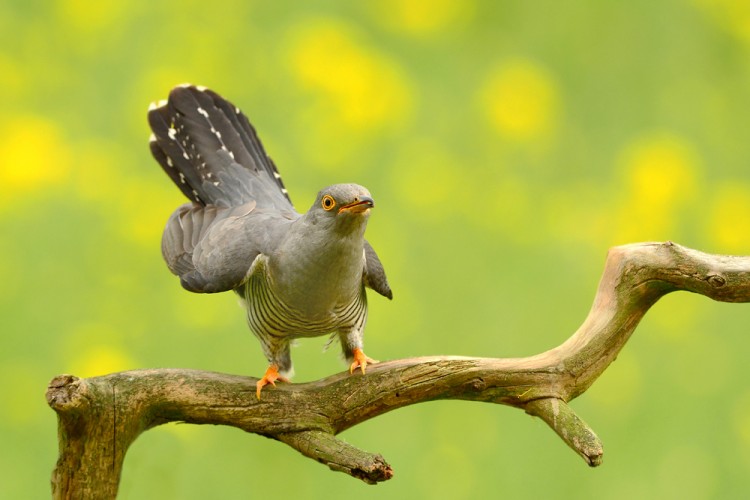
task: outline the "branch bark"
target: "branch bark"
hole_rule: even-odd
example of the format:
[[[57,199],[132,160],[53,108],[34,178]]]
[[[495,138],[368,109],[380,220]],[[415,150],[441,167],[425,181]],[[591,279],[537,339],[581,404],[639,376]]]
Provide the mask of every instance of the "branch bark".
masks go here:
[[[334,470],[341,471],[372,484],[392,478],[393,471],[380,455],[364,452],[338,439],[335,435],[361,422],[398,408],[430,400],[455,399],[490,402],[516,407],[542,419],[592,467],[601,464],[603,452],[599,438],[566,403],[583,393],[616,357],[645,313],[661,297],[677,289],[697,293],[722,302],[750,302],[750,257],[711,255],[668,242],[631,244],[610,249],[594,303],[582,326],[562,345],[532,357],[503,359],[439,356],[392,360],[369,366],[366,375],[337,374],[315,382],[300,384],[279,384],[275,390],[264,391],[260,402],[254,397],[256,378],[190,370],[168,369],[131,371],[84,379],[62,374],[51,381],[47,393],[48,403],[58,414],[60,456],[51,481],[55,498],[111,498],[116,496],[123,459],[130,444],[144,431],[167,422],[228,425],[279,440]]]

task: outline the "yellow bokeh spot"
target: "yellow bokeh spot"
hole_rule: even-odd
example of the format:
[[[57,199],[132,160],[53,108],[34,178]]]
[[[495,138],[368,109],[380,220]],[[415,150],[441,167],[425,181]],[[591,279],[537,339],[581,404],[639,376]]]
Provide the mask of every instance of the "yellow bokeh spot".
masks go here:
[[[104,375],[115,372],[123,371],[135,368],[136,364],[125,350],[110,345],[98,344],[85,347],[79,355],[72,361],[71,365],[76,375],[82,377],[88,377]]]
[[[71,153],[64,141],[55,123],[39,116],[22,116],[10,121],[0,132],[0,156],[3,160],[3,164],[0,168],[0,185],[3,186],[4,195],[0,204],[10,204],[17,198],[21,198],[33,191],[46,189],[61,183],[68,177]]]
[[[110,322],[93,322],[75,324],[66,332],[63,357],[70,362],[66,371],[81,377],[97,376],[137,368],[136,364],[127,351],[120,347],[126,339],[123,332],[114,328]]]
[[[669,204],[689,198],[694,194],[695,186],[695,158],[687,143],[675,137],[665,136],[634,143],[625,153],[628,182],[632,192],[640,201],[649,204]]]
[[[123,16],[127,11],[128,3],[117,0],[97,0],[95,3],[87,0],[58,0],[58,8],[62,18],[78,30],[91,31],[103,30],[115,23],[123,23]]]
[[[474,12],[475,8],[474,2],[470,0],[378,0],[370,2],[371,9],[379,20],[389,28],[415,36],[426,36],[436,34],[447,30],[454,26],[462,24],[469,20]]]
[[[750,42],[750,2],[747,0],[694,0],[695,4],[702,8],[724,29],[746,42]]]
[[[719,186],[713,190],[712,196],[714,200],[708,220],[710,239],[718,245],[718,251],[730,253],[738,253],[747,254],[750,249],[750,185],[738,183],[732,183]]]
[[[618,221],[616,237],[618,241],[670,239],[674,237],[673,231],[680,213],[685,206],[696,194],[699,171],[699,160],[689,144],[680,138],[669,134],[656,134],[636,141],[624,149],[620,161],[624,175],[624,199]]]
[[[367,131],[378,128],[391,121],[405,116],[410,104],[410,95],[405,78],[396,64],[373,47],[361,41],[349,26],[332,20],[312,20],[294,29],[286,52],[293,74],[306,87],[318,93],[335,112],[335,117],[340,121],[342,126]],[[327,117],[319,116],[321,120]]]
[[[498,132],[507,139],[521,141],[540,139],[554,131],[558,117],[559,99],[557,86],[550,74],[542,67],[528,60],[516,59],[504,63],[491,72],[479,94],[479,102],[491,123]]]

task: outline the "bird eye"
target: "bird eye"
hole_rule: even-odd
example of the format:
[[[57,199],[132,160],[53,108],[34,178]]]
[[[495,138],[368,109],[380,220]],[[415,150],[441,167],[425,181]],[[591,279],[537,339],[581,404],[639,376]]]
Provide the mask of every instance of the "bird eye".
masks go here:
[[[328,195],[325,195],[322,199],[322,206],[324,210],[329,211],[334,208],[335,204],[336,204],[335,201],[332,196]]]

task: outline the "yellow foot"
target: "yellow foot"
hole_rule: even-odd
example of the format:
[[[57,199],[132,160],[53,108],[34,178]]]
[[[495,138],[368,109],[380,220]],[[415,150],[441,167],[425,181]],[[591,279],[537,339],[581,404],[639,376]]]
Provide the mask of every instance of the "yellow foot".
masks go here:
[[[256,384],[256,393],[258,400],[260,400],[262,388],[269,383],[275,387],[275,381],[279,381],[288,383],[290,381],[285,377],[279,375],[278,368],[275,364],[271,364],[267,369],[264,375]]]
[[[364,375],[368,363],[377,363],[378,361],[368,357],[364,353],[360,348],[354,348],[353,353],[354,360],[350,366],[350,374],[352,374],[357,367],[361,367],[361,371]]]

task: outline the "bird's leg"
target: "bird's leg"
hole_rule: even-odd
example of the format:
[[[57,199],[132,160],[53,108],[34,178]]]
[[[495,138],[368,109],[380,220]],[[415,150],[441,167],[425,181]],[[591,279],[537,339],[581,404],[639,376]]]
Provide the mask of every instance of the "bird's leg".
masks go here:
[[[256,393],[258,400],[260,400],[261,392],[262,388],[269,383],[275,387],[275,381],[279,380],[280,381],[288,383],[289,379],[280,375],[278,367],[275,363],[271,363],[267,369],[264,375],[256,384]]]
[[[350,366],[350,374],[352,374],[357,367],[361,367],[361,371],[364,375],[368,363],[377,363],[378,361],[366,356],[362,349],[358,348],[354,348],[352,351],[353,359],[354,359]]]

